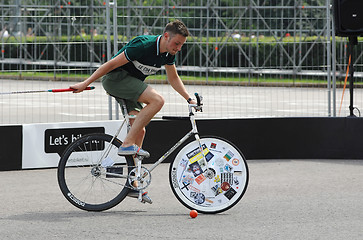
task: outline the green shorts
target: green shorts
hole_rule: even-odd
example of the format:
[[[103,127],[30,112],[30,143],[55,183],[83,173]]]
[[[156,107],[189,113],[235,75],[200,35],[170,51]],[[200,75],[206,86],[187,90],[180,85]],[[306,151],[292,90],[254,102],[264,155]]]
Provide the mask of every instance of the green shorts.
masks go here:
[[[128,112],[135,110],[139,111],[143,108],[143,104],[137,101],[140,96],[148,86],[145,82],[132,76],[127,72],[123,70],[116,69],[110,72],[102,77],[102,84],[107,93],[114,97],[120,105],[121,103],[120,99],[125,99]]]

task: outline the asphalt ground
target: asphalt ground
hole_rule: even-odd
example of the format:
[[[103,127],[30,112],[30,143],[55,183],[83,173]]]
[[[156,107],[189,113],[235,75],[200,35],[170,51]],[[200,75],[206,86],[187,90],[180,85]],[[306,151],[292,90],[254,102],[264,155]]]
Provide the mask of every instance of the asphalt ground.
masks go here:
[[[79,210],[65,200],[58,187],[56,177],[56,169],[46,169],[0,172],[0,200],[1,204],[0,217],[0,239],[28,239],[148,239],[290,239],[363,239],[363,160],[254,160],[249,162],[250,180],[246,194],[236,206],[224,213],[212,215],[199,214],[195,219],[189,218],[189,210],[179,203],[172,193],[168,181],[168,164],[162,164],[153,171],[152,182],[148,190],[154,202],[152,205],[139,203],[136,199],[128,198],[111,210],[97,213]]]

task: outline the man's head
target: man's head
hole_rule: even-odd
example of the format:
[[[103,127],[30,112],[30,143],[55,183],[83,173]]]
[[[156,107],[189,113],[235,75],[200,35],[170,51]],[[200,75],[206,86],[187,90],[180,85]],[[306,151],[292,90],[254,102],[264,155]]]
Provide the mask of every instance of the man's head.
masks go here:
[[[163,37],[165,38],[166,42],[166,51],[173,55],[174,55],[179,51],[180,51],[182,46],[185,42],[187,37],[189,36],[189,32],[187,28],[184,23],[178,20],[173,21],[167,24],[164,30]]]
[[[189,36],[189,32],[187,28],[184,23],[179,20],[176,20],[167,24],[164,30],[164,33],[167,32],[171,35],[174,36],[177,34],[179,34],[185,37],[187,37]]]

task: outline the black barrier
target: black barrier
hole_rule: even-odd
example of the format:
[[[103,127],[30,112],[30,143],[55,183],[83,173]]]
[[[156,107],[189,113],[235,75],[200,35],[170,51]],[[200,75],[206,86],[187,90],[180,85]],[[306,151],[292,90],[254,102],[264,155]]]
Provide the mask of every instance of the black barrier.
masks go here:
[[[243,152],[246,158],[250,160],[255,159],[363,159],[363,141],[361,136],[363,135],[363,118],[260,118],[256,119],[233,119],[197,120],[198,128],[201,136],[206,135],[214,135],[222,137],[231,141]],[[154,162],[190,129],[190,122],[184,121],[162,120],[164,121],[152,121],[147,127],[147,134],[144,143],[144,149],[150,151],[151,155],[149,162]],[[172,154],[166,161],[170,161],[176,154]]]
[[[198,128],[200,135],[214,135],[227,139],[236,145],[243,153],[248,160],[259,159],[363,159],[363,118],[352,117],[344,118],[267,118],[245,119],[213,119],[197,120]],[[191,129],[189,120],[185,121],[167,120],[153,120],[147,127],[147,133],[143,148],[151,153],[150,159],[143,160],[146,163],[151,163],[156,161]],[[23,140],[23,126],[0,126],[0,170],[22,170],[22,150]],[[47,132],[44,137],[49,140],[49,145],[55,145],[50,148],[45,147],[44,151],[60,153],[61,149],[65,147],[62,136],[68,136],[68,140],[86,134],[78,129],[57,129]],[[99,128],[84,128],[88,134],[90,129],[103,132],[103,127]],[[165,162],[170,162],[175,156],[176,150]]]
[[[20,170],[22,167],[22,126],[0,126],[0,171],[9,170]]]

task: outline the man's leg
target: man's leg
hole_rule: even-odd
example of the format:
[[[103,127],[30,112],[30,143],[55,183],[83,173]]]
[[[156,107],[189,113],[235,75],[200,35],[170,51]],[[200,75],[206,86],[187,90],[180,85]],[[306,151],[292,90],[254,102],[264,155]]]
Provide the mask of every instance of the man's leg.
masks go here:
[[[160,111],[164,103],[164,98],[149,86],[145,90],[140,96],[138,100],[140,102],[147,104],[147,106],[143,108],[140,112],[135,111],[131,111],[129,114],[133,115],[137,115],[137,118],[130,120],[131,128],[124,141],[121,147],[126,147],[135,144],[141,148],[144,138],[146,132],[145,127],[150,121],[156,113]],[[142,192],[142,202],[152,203],[151,199],[146,192]],[[127,196],[137,198],[139,195],[139,191],[131,190]],[[132,183],[134,187],[137,187],[138,185],[137,181],[135,181]],[[135,166],[137,164],[134,158]]]
[[[142,146],[145,135],[146,129],[145,131],[145,126],[137,135],[135,144],[140,147]],[[149,197],[147,192],[142,192],[142,202],[144,203],[146,202],[151,204],[152,202],[151,198]],[[139,191],[135,190],[130,190],[128,194],[129,197],[138,198],[139,196]],[[139,111],[134,110],[129,112],[129,115],[136,115],[136,117],[139,113]],[[138,187],[138,183],[137,181],[133,181],[132,184],[134,187]],[[130,121],[131,127],[136,119],[130,119]],[[135,156],[134,158],[134,162],[135,166],[137,166],[137,162]]]
[[[129,132],[123,142],[122,147],[126,147],[137,144],[140,148],[144,137],[144,129],[145,127],[155,115],[155,114],[159,112],[164,104],[164,100],[162,96],[155,90],[149,86],[148,86],[143,93],[139,97],[138,101],[147,104],[137,115],[136,119],[135,119]]]
[[[140,147],[142,147],[143,142],[145,135],[146,131],[145,127],[137,134],[135,144]],[[137,116],[139,113],[139,111],[134,110],[129,112],[129,115],[132,115]],[[130,118],[130,122],[131,126],[132,126],[135,120],[133,117],[131,120]]]

